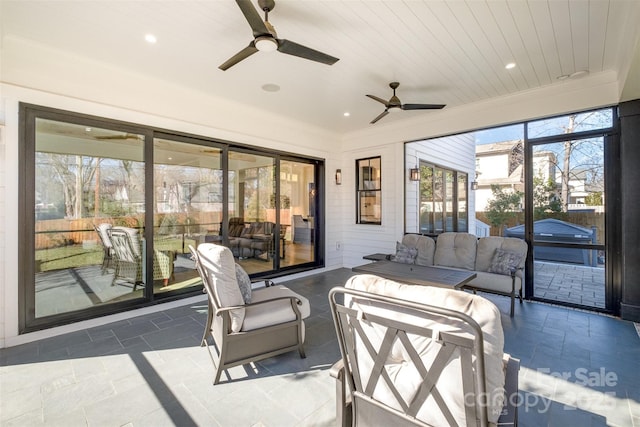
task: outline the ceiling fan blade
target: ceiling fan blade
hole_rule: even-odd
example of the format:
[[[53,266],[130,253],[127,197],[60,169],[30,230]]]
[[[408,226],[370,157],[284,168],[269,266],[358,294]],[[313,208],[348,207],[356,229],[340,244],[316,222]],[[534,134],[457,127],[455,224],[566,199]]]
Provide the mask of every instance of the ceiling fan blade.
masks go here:
[[[386,108],[385,111],[384,111],[370,122],[370,124],[374,124],[375,123],[381,119],[388,114],[388,110]]]
[[[383,104],[387,107],[388,107],[388,101],[382,99],[376,96],[367,94],[366,96],[379,102]]]
[[[339,60],[339,59],[318,51],[284,39],[277,39],[278,45],[278,51],[287,54],[318,62],[323,63],[328,65],[332,65]]]
[[[435,109],[440,109],[444,108],[447,104],[403,104],[401,107],[402,110],[416,110]]]
[[[218,67],[220,69],[224,71],[255,53],[259,51],[255,46],[254,40],[249,45],[229,59],[224,63]]]
[[[263,35],[270,34],[264,22],[253,5],[251,0],[236,0],[236,2],[240,8],[245,17],[252,29],[254,37],[257,37]]]

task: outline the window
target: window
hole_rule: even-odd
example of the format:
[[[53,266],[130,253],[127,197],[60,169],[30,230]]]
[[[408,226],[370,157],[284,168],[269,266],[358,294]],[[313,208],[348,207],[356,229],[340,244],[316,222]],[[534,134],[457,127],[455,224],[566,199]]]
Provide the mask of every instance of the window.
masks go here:
[[[356,194],[357,206],[357,215],[356,222],[359,224],[381,224],[381,157],[371,157],[373,158],[360,159],[356,160],[356,168],[357,174],[356,178],[357,186]]]
[[[467,231],[467,187],[468,177],[466,173],[448,169],[421,162],[420,167],[419,197],[420,201],[420,216],[419,227],[420,233],[435,234],[450,231]]]

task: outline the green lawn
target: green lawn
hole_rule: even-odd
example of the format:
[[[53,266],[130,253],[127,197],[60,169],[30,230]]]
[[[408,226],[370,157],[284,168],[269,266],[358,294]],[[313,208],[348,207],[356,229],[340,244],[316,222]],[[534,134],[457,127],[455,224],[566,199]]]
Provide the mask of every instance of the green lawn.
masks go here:
[[[95,247],[85,248],[81,245],[71,245],[62,247],[40,250],[36,250],[36,265],[41,265],[37,271],[48,271],[65,269],[75,267],[91,265],[101,265],[103,258],[103,250],[101,246],[96,245]]]

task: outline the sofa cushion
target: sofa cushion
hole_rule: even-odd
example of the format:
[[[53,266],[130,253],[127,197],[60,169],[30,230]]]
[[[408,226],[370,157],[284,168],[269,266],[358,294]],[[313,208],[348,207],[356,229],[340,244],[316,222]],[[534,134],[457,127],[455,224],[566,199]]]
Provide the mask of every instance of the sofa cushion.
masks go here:
[[[412,247],[417,249],[417,255],[415,259],[415,264],[425,266],[431,266],[434,264],[435,240],[429,237],[417,234],[407,234],[403,236],[402,242],[405,246]]]
[[[414,264],[418,252],[417,248],[411,247],[404,245],[397,241],[396,246],[396,251],[395,255],[393,259],[395,262],[409,264]]]
[[[496,248],[491,264],[488,270],[489,273],[495,273],[505,275],[510,275],[515,272],[522,260],[522,256],[520,253],[512,251],[507,251],[500,248]]]
[[[528,248],[526,243],[521,239],[510,237],[503,237],[491,236],[478,239],[477,249],[476,264],[475,269],[478,271],[488,272],[493,260],[496,249],[500,249],[513,252],[520,253],[522,258],[520,263],[516,268],[524,268],[525,260]]]
[[[235,263],[233,255],[230,249],[224,246],[209,243],[205,243],[198,246],[198,252],[200,261],[204,270],[208,273],[209,281],[217,298],[220,303],[221,307],[242,306],[245,304],[236,278]],[[245,308],[241,308],[230,311],[231,323],[231,328],[233,332],[239,332],[242,326],[245,314]]]
[[[434,257],[434,265],[458,268],[469,270],[475,270],[477,237],[469,233],[451,232],[446,232],[439,235],[437,239]]]
[[[503,357],[504,339],[499,309],[492,303],[479,296],[453,290],[435,287],[403,284],[371,275],[356,275],[348,280],[344,287],[455,310],[466,314],[474,319],[481,327],[484,344],[485,364],[485,377],[488,405],[487,410],[489,421],[495,423],[500,415],[504,399],[504,382]],[[449,359],[442,375],[435,385],[459,425],[465,425],[465,397],[462,391],[462,383],[460,371],[460,357],[456,350]],[[410,401],[417,391],[418,385],[415,380],[415,369],[402,344],[396,341],[390,355],[385,363],[388,373],[405,399]],[[391,315],[398,320],[419,326],[462,333],[468,332],[469,327],[454,319],[450,319],[418,317],[396,310]],[[430,425],[450,425],[433,402],[427,399],[427,404],[421,408],[416,417]],[[409,338],[422,359],[430,363],[439,349],[439,344],[421,337]],[[390,406],[398,408],[397,402],[384,381],[379,381],[373,395]],[[379,348],[385,332],[379,326],[364,327],[375,348]],[[367,383],[371,362],[366,351],[360,353],[359,363],[365,368],[361,370],[363,383]],[[359,310],[372,312],[377,309],[373,306],[366,306],[354,303],[352,299],[345,297],[345,303]],[[377,314],[389,317],[390,313],[381,313],[379,307]]]
[[[466,284],[464,286],[474,287],[483,290],[498,292],[506,294],[510,294],[512,290],[512,280],[511,276],[485,272],[480,271],[476,271],[476,277]],[[522,280],[520,276],[516,275],[514,283],[513,283],[515,292],[518,292],[522,286]]]

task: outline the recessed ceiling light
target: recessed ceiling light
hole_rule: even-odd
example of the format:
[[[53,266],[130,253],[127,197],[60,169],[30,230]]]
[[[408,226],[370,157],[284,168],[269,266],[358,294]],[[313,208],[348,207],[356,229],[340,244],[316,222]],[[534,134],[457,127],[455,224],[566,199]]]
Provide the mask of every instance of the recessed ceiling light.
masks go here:
[[[344,112],[343,115],[345,117],[349,117],[350,115],[350,113],[348,112]]]
[[[267,92],[277,92],[280,90],[280,86],[279,86],[276,84],[269,83],[267,84],[262,85],[262,89]]]
[[[505,64],[505,69],[512,69],[516,67],[516,63],[512,62]]]
[[[90,127],[86,127],[85,130],[87,132],[91,132],[92,130],[92,128]]]
[[[157,41],[157,37],[152,34],[146,34],[145,36],[145,40],[149,43],[151,44],[155,44]]]

